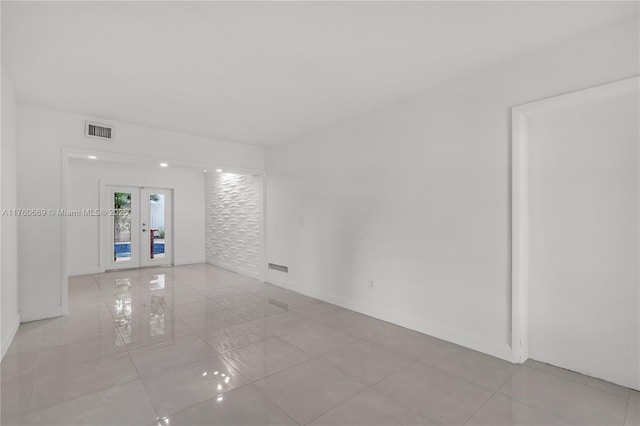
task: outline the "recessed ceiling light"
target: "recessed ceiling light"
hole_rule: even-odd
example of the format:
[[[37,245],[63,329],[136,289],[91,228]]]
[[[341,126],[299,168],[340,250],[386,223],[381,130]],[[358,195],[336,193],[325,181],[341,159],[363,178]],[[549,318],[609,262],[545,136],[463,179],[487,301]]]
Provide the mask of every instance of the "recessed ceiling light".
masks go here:
[[[91,160],[97,159],[97,157],[93,155],[89,155],[88,158],[89,159],[93,159]]]
[[[223,172],[223,170],[221,169],[216,169],[216,172]]]
[[[160,163],[160,166],[163,167],[168,167],[168,164],[166,163]]]
[[[209,171],[205,169],[205,170],[202,171],[205,173],[207,173]]]

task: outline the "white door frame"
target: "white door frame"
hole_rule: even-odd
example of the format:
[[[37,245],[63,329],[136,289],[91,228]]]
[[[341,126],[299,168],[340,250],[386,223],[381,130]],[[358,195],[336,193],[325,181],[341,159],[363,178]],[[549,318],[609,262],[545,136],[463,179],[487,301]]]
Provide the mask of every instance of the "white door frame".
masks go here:
[[[528,116],[535,113],[563,106],[595,100],[612,96],[638,88],[640,84],[640,76],[633,77],[554,97],[518,106],[512,108],[512,268],[511,272],[512,288],[511,294],[512,300],[512,329],[511,337],[512,363],[524,363],[529,357],[528,337],[528,331],[529,241],[529,166],[528,149],[529,145]]]

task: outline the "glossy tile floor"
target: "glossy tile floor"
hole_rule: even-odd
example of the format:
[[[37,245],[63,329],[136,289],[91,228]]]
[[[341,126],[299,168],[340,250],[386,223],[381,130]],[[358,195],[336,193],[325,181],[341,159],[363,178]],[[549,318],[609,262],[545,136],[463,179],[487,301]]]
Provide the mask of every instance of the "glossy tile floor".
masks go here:
[[[2,424],[205,425],[405,425],[414,424],[479,425],[639,425],[640,393],[534,361],[518,366],[439,340],[208,265],[185,266],[117,272],[71,278],[69,294],[70,316],[23,324],[1,365]]]

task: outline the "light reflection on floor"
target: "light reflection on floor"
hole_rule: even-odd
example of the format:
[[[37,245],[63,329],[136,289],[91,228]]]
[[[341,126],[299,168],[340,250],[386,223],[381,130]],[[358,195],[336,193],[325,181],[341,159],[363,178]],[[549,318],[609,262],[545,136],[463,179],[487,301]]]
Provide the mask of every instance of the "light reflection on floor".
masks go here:
[[[202,264],[132,270],[74,277],[69,280],[69,316],[23,324],[2,363],[2,424],[204,425],[265,424],[476,424],[637,424],[640,417],[640,393],[608,383],[535,362],[519,366],[216,267]]]

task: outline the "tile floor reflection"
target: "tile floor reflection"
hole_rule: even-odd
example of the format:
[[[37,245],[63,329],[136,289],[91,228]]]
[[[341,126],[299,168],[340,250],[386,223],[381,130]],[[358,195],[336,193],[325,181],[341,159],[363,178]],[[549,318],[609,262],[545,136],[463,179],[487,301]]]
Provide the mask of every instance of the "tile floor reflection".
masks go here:
[[[23,324],[1,365],[1,425],[297,425],[434,425],[638,425],[640,421],[640,392],[532,361],[519,366],[240,275],[209,265],[196,265],[143,269],[74,277],[69,280],[69,316]]]

